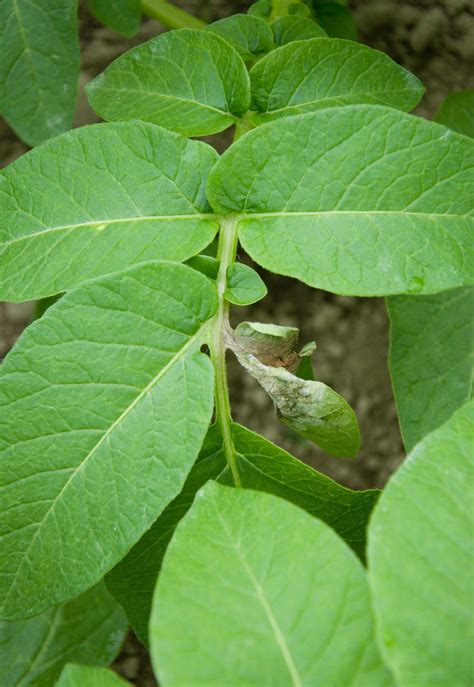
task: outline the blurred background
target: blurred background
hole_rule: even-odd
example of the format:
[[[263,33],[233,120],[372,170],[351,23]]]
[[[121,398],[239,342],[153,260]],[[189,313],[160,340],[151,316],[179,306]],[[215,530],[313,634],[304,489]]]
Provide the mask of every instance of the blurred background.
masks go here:
[[[249,308],[233,308],[233,323],[248,319],[296,326],[301,329],[300,344],[315,339],[318,346],[314,360],[316,376],[344,396],[355,409],[361,426],[363,441],[361,453],[356,460],[328,458],[319,449],[298,437],[277,421],[271,403],[266,395],[229,354],[231,392],[235,419],[283,446],[295,455],[348,486],[359,489],[382,486],[404,456],[387,365],[388,341],[388,322],[383,299],[360,299],[336,296],[315,290],[288,279],[269,274],[259,269],[270,290],[266,299]],[[449,92],[474,86],[474,7],[471,0],[353,0],[348,4],[353,12],[361,41],[387,53],[400,64],[414,72],[426,86],[427,94],[415,113],[431,118],[440,103]],[[88,12],[84,2],[80,2],[80,27],[82,62],[79,99],[75,125],[80,126],[98,121],[84,98],[83,86],[125,50],[165,30],[157,22],[145,19],[138,34],[129,40],[100,25]],[[31,319],[33,303],[17,305],[0,302],[0,358],[4,357],[18,336]],[[208,22],[247,9],[251,1],[239,0],[190,0],[176,3]],[[0,118],[0,165],[5,166],[28,149]],[[230,138],[224,134],[212,139],[221,151]]]

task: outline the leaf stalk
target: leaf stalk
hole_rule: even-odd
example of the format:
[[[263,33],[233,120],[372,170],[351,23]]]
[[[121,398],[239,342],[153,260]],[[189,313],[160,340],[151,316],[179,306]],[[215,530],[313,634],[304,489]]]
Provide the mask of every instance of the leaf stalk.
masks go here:
[[[192,15],[186,11],[165,0],[141,0],[141,9],[143,13],[157,20],[169,29],[189,28],[200,29],[204,29],[206,25],[204,21]]]
[[[228,319],[229,311],[229,304],[224,296],[227,284],[227,271],[229,266],[235,262],[238,238],[236,217],[230,217],[222,219],[217,253],[217,257],[220,262],[219,270],[216,282],[219,302],[218,310],[214,321],[209,346],[215,373],[215,405],[216,419],[222,435],[225,456],[233,477],[236,486],[240,488],[241,482],[237,465],[236,454],[231,427],[232,420],[227,378],[226,362],[225,358],[229,325]]]

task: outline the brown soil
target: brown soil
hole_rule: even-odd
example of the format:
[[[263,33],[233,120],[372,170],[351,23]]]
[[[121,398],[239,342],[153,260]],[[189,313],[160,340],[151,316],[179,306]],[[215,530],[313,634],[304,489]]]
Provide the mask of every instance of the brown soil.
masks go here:
[[[359,418],[364,443],[359,457],[353,461],[330,458],[280,425],[265,394],[229,355],[231,388],[235,419],[280,444],[307,462],[353,488],[381,487],[404,456],[386,361],[388,348],[388,323],[383,299],[361,299],[341,297],[313,290],[297,282],[260,271],[269,288],[269,297],[254,306],[234,309],[234,321],[250,319],[298,326],[302,329],[301,342],[316,339],[318,345],[315,360],[317,378],[331,385],[353,405]],[[351,4],[363,42],[386,52],[421,78],[427,88],[427,94],[416,112],[430,118],[445,95],[451,91],[474,86],[474,14],[471,0],[375,0],[353,0]],[[81,11],[82,66],[81,79],[82,85],[128,48],[155,35],[163,29],[153,20],[145,21],[138,35],[132,39],[125,39],[99,25],[82,6]],[[4,356],[31,317],[32,304],[14,305],[0,302],[0,357]],[[130,637],[116,667],[138,687],[155,685],[148,663],[136,641]],[[181,4],[208,21],[246,8],[249,3],[229,0],[196,0]],[[27,149],[0,119],[0,165],[5,166]],[[95,122],[96,118],[81,92],[75,125]]]

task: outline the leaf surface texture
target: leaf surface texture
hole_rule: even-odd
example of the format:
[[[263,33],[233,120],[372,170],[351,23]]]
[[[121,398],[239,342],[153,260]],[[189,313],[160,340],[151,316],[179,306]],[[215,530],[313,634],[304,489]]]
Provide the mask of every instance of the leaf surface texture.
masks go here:
[[[197,253],[211,242],[218,228],[217,222],[208,215],[209,209],[205,194],[205,181],[217,157],[211,146],[188,140],[151,124],[136,122],[89,126],[64,135],[23,156],[0,175],[0,298],[7,300],[23,300],[41,297],[64,291],[87,279],[119,270],[132,264],[154,259],[182,261]]]
[[[2,511],[0,540],[2,618],[29,617],[79,594],[95,583],[124,556],[181,489],[198,454],[211,417],[213,402],[213,372],[209,358],[198,350],[206,338],[204,328],[217,307],[214,284],[191,268],[171,263],[149,263],[109,277],[94,280],[67,294],[26,331],[2,365],[0,378],[1,438],[0,502]]]

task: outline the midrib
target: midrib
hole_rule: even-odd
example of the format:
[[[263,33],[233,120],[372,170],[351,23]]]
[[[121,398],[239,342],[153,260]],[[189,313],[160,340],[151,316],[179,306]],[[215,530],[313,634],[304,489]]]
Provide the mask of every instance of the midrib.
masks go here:
[[[25,563],[28,559],[28,554],[56,506],[62,499],[69,486],[75,478],[84,468],[99,448],[135,407],[167,373],[177,362],[179,362],[192,347],[198,344],[208,324],[204,323],[199,329],[147,385],[134,400],[111,425],[88,453],[80,464],[74,470],[46,512],[31,540],[23,553],[21,562],[16,571],[13,577],[9,591],[5,599],[5,606],[7,606],[10,596],[15,587],[16,581],[23,569]]]

